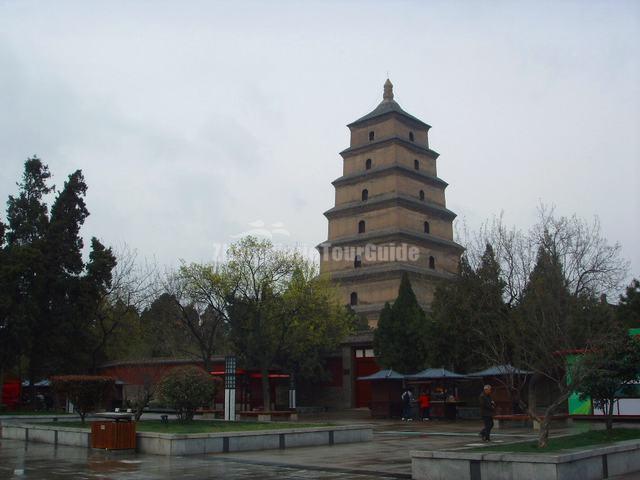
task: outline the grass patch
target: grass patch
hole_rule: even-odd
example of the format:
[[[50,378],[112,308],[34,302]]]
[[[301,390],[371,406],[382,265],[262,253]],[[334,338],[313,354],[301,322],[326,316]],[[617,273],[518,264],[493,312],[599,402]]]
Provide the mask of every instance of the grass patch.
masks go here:
[[[550,438],[547,447],[542,449],[537,447],[537,442],[527,442],[474,448],[473,451],[486,452],[506,452],[529,453],[548,453],[577,448],[593,446],[612,443],[627,440],[640,439],[640,429],[634,429],[618,428],[608,432],[605,430],[598,430],[590,431],[574,435],[556,438]]]
[[[331,426],[328,424],[313,424],[281,422],[274,423],[256,422],[236,422],[214,421],[194,421],[183,423],[171,419],[168,424],[164,424],[159,420],[143,420],[137,423],[136,430],[140,432],[169,433],[174,434],[203,433],[216,433],[246,431],[252,431],[271,430],[291,428],[309,428]],[[59,421],[57,422],[45,422],[38,425],[44,425],[79,428],[90,428],[89,420],[84,426],[80,421],[66,422],[68,421]]]

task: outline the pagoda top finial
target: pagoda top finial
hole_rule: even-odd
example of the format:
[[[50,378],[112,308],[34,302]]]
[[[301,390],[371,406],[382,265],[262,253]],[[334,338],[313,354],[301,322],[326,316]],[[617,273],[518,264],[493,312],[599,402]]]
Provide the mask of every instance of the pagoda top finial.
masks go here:
[[[385,81],[384,86],[383,101],[393,101],[394,96],[393,91],[393,85],[387,77],[386,83]]]

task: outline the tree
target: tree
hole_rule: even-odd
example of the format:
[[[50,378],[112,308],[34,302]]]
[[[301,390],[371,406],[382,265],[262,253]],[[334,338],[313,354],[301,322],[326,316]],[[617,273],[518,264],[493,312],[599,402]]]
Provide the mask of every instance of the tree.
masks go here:
[[[262,379],[263,406],[266,410],[270,409],[269,369],[275,367],[287,368],[292,373],[309,375],[320,370],[323,364],[322,353],[334,348],[352,328],[352,318],[340,303],[337,292],[327,279],[318,277],[316,267],[296,253],[275,249],[271,242],[253,237],[246,237],[231,246],[228,252],[229,260],[222,270],[228,305],[230,339],[235,351],[246,366],[259,368]]]
[[[326,356],[339,348],[340,342],[360,324],[360,318],[349,309],[341,304],[338,291],[327,276],[319,276],[315,265],[304,263],[303,267],[295,271],[287,288],[283,295],[281,304],[284,308],[279,313],[282,319],[289,319],[291,322],[285,334],[284,344],[276,363],[300,380],[319,381],[326,378],[327,374],[324,368]]]
[[[7,267],[7,254],[4,247],[4,236],[5,228],[4,224],[0,221],[0,405],[2,402],[3,395],[4,375],[5,369],[14,365],[18,356],[18,344],[19,338],[17,334],[15,324],[11,321],[10,312],[11,299],[10,292],[10,286],[6,269]]]
[[[191,421],[197,408],[211,403],[215,396],[217,385],[213,377],[199,367],[191,366],[173,368],[161,380],[157,390],[160,397],[177,411],[178,417],[180,421]]]
[[[374,339],[373,343],[375,354],[380,365],[386,368],[390,368],[403,373],[412,373],[423,369],[428,355],[426,343],[426,319],[425,314],[418,302],[409,280],[408,276],[405,272],[402,277],[397,298],[391,307],[387,302],[381,313],[377,328],[374,333]]]
[[[7,226],[3,224],[2,261],[0,265],[0,302],[0,313],[1,317],[0,330],[0,377],[17,363],[20,356],[28,351],[35,318],[39,318],[42,302],[37,295],[45,292],[44,283],[46,272],[43,253],[45,238],[49,223],[48,208],[43,198],[54,189],[46,185],[51,175],[47,167],[36,156],[25,161],[22,182],[18,183],[19,193],[17,197],[9,196],[7,204]]]
[[[64,395],[73,403],[75,409],[80,416],[83,425],[86,415],[106,400],[113,390],[115,385],[115,378],[104,376],[74,375],[69,375],[65,376],[55,376],[51,378],[51,384],[53,389],[57,394]]]
[[[536,261],[539,247],[553,248],[557,255],[567,282],[567,288],[572,295],[599,296],[604,293],[618,293],[627,275],[629,264],[622,256],[621,244],[609,244],[603,234],[597,217],[590,223],[574,214],[570,216],[558,216],[554,208],[540,205],[538,209],[538,222],[527,231],[507,226],[502,215],[485,222],[474,235],[463,229],[460,241],[465,247],[469,262],[473,266],[478,265],[486,244],[492,244],[505,282],[505,303],[510,306],[517,304],[521,299]]]
[[[508,326],[515,367],[533,372],[532,388],[538,378],[545,378],[555,385],[557,393],[541,418],[537,413],[535,403],[530,402],[527,406],[529,415],[539,421],[541,426],[538,443],[540,448],[546,447],[552,416],[574,391],[578,391],[589,371],[589,366],[580,355],[571,359],[568,355],[576,351],[592,351],[608,342],[613,321],[610,309],[591,297],[585,296],[576,297],[570,293],[560,261],[551,244],[551,249],[540,247],[537,261],[522,298]]]
[[[72,173],[54,199],[50,213],[44,198],[54,190],[47,185],[51,175],[46,165],[36,157],[26,160],[23,179],[19,185],[19,195],[10,196],[7,205],[7,227],[5,232],[6,244],[3,249],[3,263],[0,269],[0,280],[7,294],[2,306],[3,323],[17,341],[12,362],[16,362],[16,355],[24,359],[30,380],[33,381],[52,372],[74,372],[85,371],[90,363],[90,346],[93,342],[91,325],[100,293],[108,289],[111,281],[111,270],[116,263],[110,251],[96,239],[92,239],[89,262],[85,263],[82,256],[83,241],[79,234],[88,213],[84,200],[87,188],[81,170]]]
[[[141,340],[141,345],[134,345],[134,350],[128,355],[135,357],[161,357],[184,356],[196,358],[201,358],[201,354],[194,345],[191,332],[183,325],[183,311],[175,297],[167,293],[163,293],[152,302],[149,307],[144,310],[140,318]]]
[[[603,410],[607,417],[606,426],[607,430],[612,430],[614,407],[618,397],[627,393],[632,389],[640,376],[640,341],[631,337],[624,331],[620,331],[611,343],[603,345],[600,349],[586,355],[585,362],[589,367],[588,373],[586,374],[580,390],[580,397],[583,401],[590,396],[595,406]]]
[[[214,265],[203,265],[194,263],[189,265],[183,264],[178,271],[168,277],[165,289],[177,309],[179,322],[184,329],[188,332],[207,371],[211,370],[211,359],[215,352],[221,350],[224,340],[224,326],[228,319],[225,283],[226,279]]]
[[[91,319],[92,338],[90,355],[92,372],[112,354],[116,358],[124,358],[132,355],[140,357],[144,339],[140,322],[139,314],[149,303],[158,290],[155,266],[147,264],[140,265],[137,261],[137,252],[129,249],[126,245],[115,254],[111,249],[105,249],[97,240],[92,239],[93,252],[87,267],[89,307],[84,314]],[[100,282],[101,277],[108,281]]]
[[[127,393],[127,399],[134,413],[134,417],[135,421],[139,421],[144,412],[145,407],[147,407],[152,399],[157,396],[161,380],[166,373],[156,365],[152,364],[144,364],[139,366],[131,372],[133,375],[132,383],[138,386],[137,390],[134,394]]]
[[[640,281],[634,278],[630,285],[626,289],[625,293],[621,295],[617,309],[617,316],[626,328],[640,328]]]

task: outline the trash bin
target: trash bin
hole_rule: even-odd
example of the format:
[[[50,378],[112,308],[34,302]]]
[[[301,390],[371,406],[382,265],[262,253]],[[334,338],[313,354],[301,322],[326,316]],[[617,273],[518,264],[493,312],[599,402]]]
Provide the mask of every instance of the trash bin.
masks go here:
[[[91,422],[91,448],[113,450],[136,449],[136,423],[128,419],[117,419],[95,421]]]

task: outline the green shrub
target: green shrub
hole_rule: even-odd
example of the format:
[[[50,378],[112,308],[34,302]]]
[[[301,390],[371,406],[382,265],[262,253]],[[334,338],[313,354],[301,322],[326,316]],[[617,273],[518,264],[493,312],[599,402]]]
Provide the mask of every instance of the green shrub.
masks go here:
[[[192,420],[196,409],[202,406],[207,406],[214,399],[217,388],[217,383],[212,376],[200,368],[193,366],[187,366],[171,369],[162,379],[158,387],[158,392],[160,399],[172,407],[177,411],[178,417],[181,421],[188,421]]]
[[[106,376],[78,375],[68,375],[66,376],[56,376],[51,378],[51,384],[54,391],[59,394],[67,397],[73,404],[75,409],[80,416],[83,424],[87,413],[94,409],[111,395],[113,391],[116,379]]]

